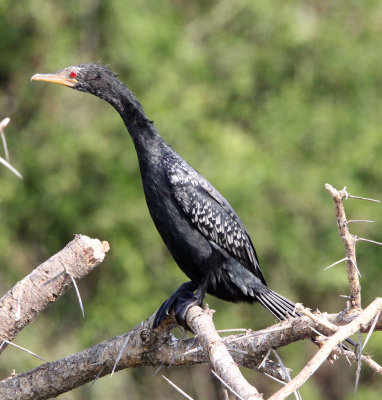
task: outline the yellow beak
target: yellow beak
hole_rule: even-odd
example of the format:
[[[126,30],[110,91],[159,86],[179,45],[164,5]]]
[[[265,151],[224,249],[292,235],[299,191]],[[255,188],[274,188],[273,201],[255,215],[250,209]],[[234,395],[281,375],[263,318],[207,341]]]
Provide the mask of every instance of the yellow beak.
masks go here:
[[[32,76],[31,80],[43,81],[61,84],[62,85],[70,87],[74,87],[78,82],[76,79],[72,78],[63,77],[63,76],[56,74],[36,74]]]

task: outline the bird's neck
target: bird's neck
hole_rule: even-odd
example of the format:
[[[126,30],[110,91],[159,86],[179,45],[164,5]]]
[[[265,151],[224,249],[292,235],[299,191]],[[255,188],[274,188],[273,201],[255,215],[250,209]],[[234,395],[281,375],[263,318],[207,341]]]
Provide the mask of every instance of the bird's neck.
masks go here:
[[[153,151],[163,140],[154,127],[153,122],[146,117],[143,107],[128,88],[120,81],[116,80],[111,91],[112,95],[109,97],[105,97],[105,100],[109,102],[120,114],[128,130],[136,148],[138,155]]]

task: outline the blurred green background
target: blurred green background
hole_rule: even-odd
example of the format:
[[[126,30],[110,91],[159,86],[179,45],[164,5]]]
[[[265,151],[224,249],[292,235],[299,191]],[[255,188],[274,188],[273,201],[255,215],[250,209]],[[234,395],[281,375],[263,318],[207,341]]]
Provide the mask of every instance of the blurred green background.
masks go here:
[[[0,168],[0,294],[4,292],[79,233],[109,241],[111,248],[105,262],[79,284],[87,318],[82,320],[74,290],[68,292],[17,337],[15,342],[52,361],[128,330],[150,315],[185,278],[168,253],[150,219],[143,196],[135,150],[119,116],[110,106],[94,97],[54,85],[29,82],[32,75],[92,61],[109,65],[136,95],[167,142],[221,191],[240,215],[254,241],[266,279],[273,289],[307,306],[331,312],[343,310],[348,289],[344,263],[324,272],[323,268],[344,256],[344,249],[337,232],[332,201],[324,186],[327,181],[339,189],[346,185],[352,194],[382,199],[382,23],[381,1],[265,1],[107,0],[26,1],[2,0],[0,4],[0,118],[12,117],[6,132],[12,163],[25,176],[22,182],[4,168]],[[196,399],[220,399],[223,393],[206,365],[192,368],[172,368],[153,375],[153,368],[124,371],[98,381],[89,391],[85,386],[60,397],[67,400],[105,399],[182,399],[160,376],[164,374]],[[342,362],[324,366],[301,390],[304,399],[352,399],[355,369]],[[207,296],[206,302],[216,310],[215,321],[217,328],[264,328],[275,321],[261,306],[232,305]],[[359,267],[362,273],[363,305],[380,295],[382,248],[362,242],[357,246]],[[376,224],[351,224],[353,234],[381,241],[382,222],[381,205],[349,199],[345,206],[349,219],[376,219]],[[0,378],[40,365],[39,361],[24,353],[9,347],[0,359]],[[316,349],[310,342],[294,344],[280,351],[286,365],[297,373]],[[364,366],[357,398],[376,399],[382,388],[381,382]],[[254,371],[244,373],[266,396],[275,391],[280,385]],[[382,338],[377,332],[367,346],[367,351],[382,360]]]

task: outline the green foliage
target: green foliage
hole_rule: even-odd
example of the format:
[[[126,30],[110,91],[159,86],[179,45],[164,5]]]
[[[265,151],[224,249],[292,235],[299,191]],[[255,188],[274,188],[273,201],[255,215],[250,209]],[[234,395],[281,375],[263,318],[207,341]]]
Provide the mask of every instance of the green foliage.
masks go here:
[[[56,86],[28,82],[35,72],[49,72],[71,65],[92,61],[108,64],[135,93],[165,139],[220,190],[236,209],[253,238],[267,281],[276,291],[312,307],[335,312],[345,305],[338,295],[347,293],[347,282],[343,264],[323,273],[323,267],[343,257],[343,247],[336,230],[332,201],[323,188],[326,181],[339,188],[346,185],[351,193],[382,198],[381,77],[382,54],[380,47],[382,6],[380,2],[264,1],[128,1],[1,1],[0,6],[0,118],[9,116],[13,119],[6,131],[13,164],[23,173],[25,180],[19,181],[5,169],[1,168],[0,287],[3,293],[40,263],[65,245],[76,232],[110,241],[111,249],[106,262],[80,284],[87,318],[82,321],[73,291],[62,298],[21,334],[16,342],[51,359],[74,352],[113,335],[120,334],[146,318],[185,278],[171,259],[154,228],[145,205],[134,148],[117,114],[106,104],[93,97]],[[130,394],[134,398],[167,398],[176,396],[159,378],[144,370],[117,374],[110,384],[104,380],[93,387],[91,399]],[[209,304],[218,310],[214,319],[219,328],[237,327],[262,328],[273,320],[259,306],[231,305],[208,297]],[[381,249],[362,242],[357,249],[362,278],[364,305],[379,293]],[[352,225],[355,234],[379,240],[382,226],[380,206],[350,199],[345,205],[350,219],[377,219],[376,225]],[[202,399],[220,397],[219,389],[206,380],[205,391],[191,384],[205,375],[199,367],[189,371],[171,370],[171,378],[190,394]],[[9,358],[0,364],[1,377],[32,366],[28,356],[9,349]],[[309,344],[297,344],[284,352],[287,365],[295,369],[307,361],[300,348],[310,352]],[[340,398],[338,392],[324,393],[325,379],[321,377],[304,388],[309,398]],[[358,397],[374,399],[378,386],[365,371]],[[352,378],[333,368],[341,394],[346,398]],[[265,394],[277,387],[257,374],[249,377],[260,384]],[[381,358],[381,338],[375,334],[367,349]],[[70,399],[88,399],[90,395],[81,389],[66,397]]]

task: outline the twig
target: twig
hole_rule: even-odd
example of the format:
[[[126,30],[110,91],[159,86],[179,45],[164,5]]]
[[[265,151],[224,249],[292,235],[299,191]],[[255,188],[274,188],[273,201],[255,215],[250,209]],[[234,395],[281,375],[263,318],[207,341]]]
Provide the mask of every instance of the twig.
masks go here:
[[[325,184],[325,188],[332,196],[335,206],[335,210],[338,229],[345,246],[345,253],[347,261],[347,271],[350,293],[350,302],[351,308],[355,310],[361,308],[361,290],[358,273],[355,248],[355,237],[351,235],[348,229],[346,216],[343,204],[343,199],[349,197],[345,187],[342,191],[338,191],[329,184]]]

